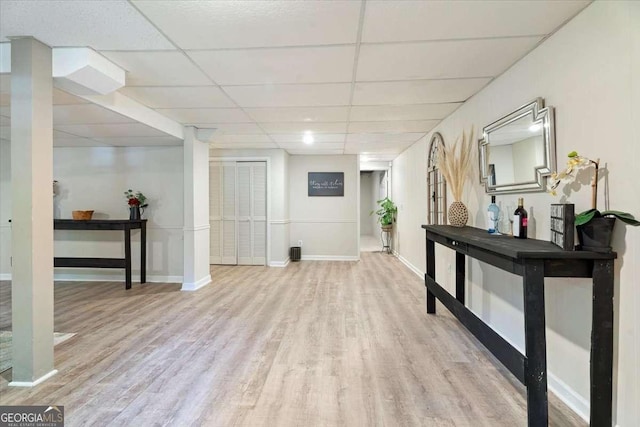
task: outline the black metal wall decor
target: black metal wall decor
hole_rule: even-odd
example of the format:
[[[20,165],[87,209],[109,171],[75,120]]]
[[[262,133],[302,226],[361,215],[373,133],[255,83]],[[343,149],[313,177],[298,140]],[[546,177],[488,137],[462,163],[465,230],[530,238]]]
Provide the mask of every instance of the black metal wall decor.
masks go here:
[[[344,172],[308,172],[308,197],[325,196],[344,197]]]
[[[551,204],[550,215],[550,238],[551,242],[565,250],[574,250],[574,223],[575,219],[574,204]]]

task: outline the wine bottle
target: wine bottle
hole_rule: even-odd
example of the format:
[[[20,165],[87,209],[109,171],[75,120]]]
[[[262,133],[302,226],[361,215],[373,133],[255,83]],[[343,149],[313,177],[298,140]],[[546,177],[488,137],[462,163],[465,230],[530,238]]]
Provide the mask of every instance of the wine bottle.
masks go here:
[[[491,196],[491,205],[490,203],[487,210],[488,220],[488,233],[493,234],[499,233],[498,231],[499,207],[495,204],[496,196]]]
[[[526,239],[527,237],[528,218],[527,213],[523,206],[523,198],[518,198],[518,206],[514,213],[513,220],[513,237],[518,238]]]

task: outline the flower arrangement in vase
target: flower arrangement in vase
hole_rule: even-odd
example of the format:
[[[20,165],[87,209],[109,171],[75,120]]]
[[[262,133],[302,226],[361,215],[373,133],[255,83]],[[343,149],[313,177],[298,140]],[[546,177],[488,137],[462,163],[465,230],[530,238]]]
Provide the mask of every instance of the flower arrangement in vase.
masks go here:
[[[442,155],[438,157],[438,167],[447,183],[447,186],[451,191],[454,201],[450,206],[448,212],[448,217],[450,225],[460,227],[464,227],[468,220],[468,210],[465,204],[461,201],[463,193],[464,187],[470,174],[472,162],[472,145],[474,130],[473,127],[468,135],[463,131],[461,138],[459,136],[451,147],[442,145]]]
[[[139,220],[144,212],[144,208],[148,206],[146,197],[142,192],[138,191],[134,192],[134,191],[130,189],[124,192],[130,211],[130,220]]]
[[[548,192],[555,196],[561,183],[570,183],[574,181],[581,170],[593,167],[594,171],[591,181],[592,194],[591,201],[591,209],[580,213],[575,216],[575,224],[581,249],[599,252],[611,252],[610,243],[616,218],[632,226],[639,226],[640,224],[631,214],[615,210],[598,211],[597,206],[597,193],[599,170],[599,159],[593,160],[579,155],[575,150],[568,154],[567,168],[563,171],[552,173],[548,181]]]

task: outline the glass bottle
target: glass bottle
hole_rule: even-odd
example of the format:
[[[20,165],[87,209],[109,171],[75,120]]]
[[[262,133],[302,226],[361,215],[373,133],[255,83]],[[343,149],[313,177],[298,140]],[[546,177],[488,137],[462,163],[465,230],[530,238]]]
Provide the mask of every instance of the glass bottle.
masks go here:
[[[523,206],[523,198],[518,198],[518,206],[514,213],[513,218],[513,237],[517,238],[527,239],[528,217],[527,212]]]
[[[491,198],[491,202],[488,207],[487,211],[488,219],[488,233],[493,234],[498,233],[499,207],[495,204],[496,196],[492,195]]]

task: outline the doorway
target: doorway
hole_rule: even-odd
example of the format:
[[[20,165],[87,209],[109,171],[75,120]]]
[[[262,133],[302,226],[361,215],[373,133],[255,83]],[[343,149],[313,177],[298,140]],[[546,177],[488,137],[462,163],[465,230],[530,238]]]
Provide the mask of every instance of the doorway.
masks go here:
[[[388,196],[388,180],[389,172],[386,170],[375,170],[367,171],[365,170],[360,172],[360,252],[374,252],[382,250],[381,231],[378,217],[375,213],[379,208],[377,201],[383,199]]]
[[[266,265],[267,189],[266,162],[258,161],[229,161],[219,162],[210,162],[210,243],[210,264],[241,265]]]

